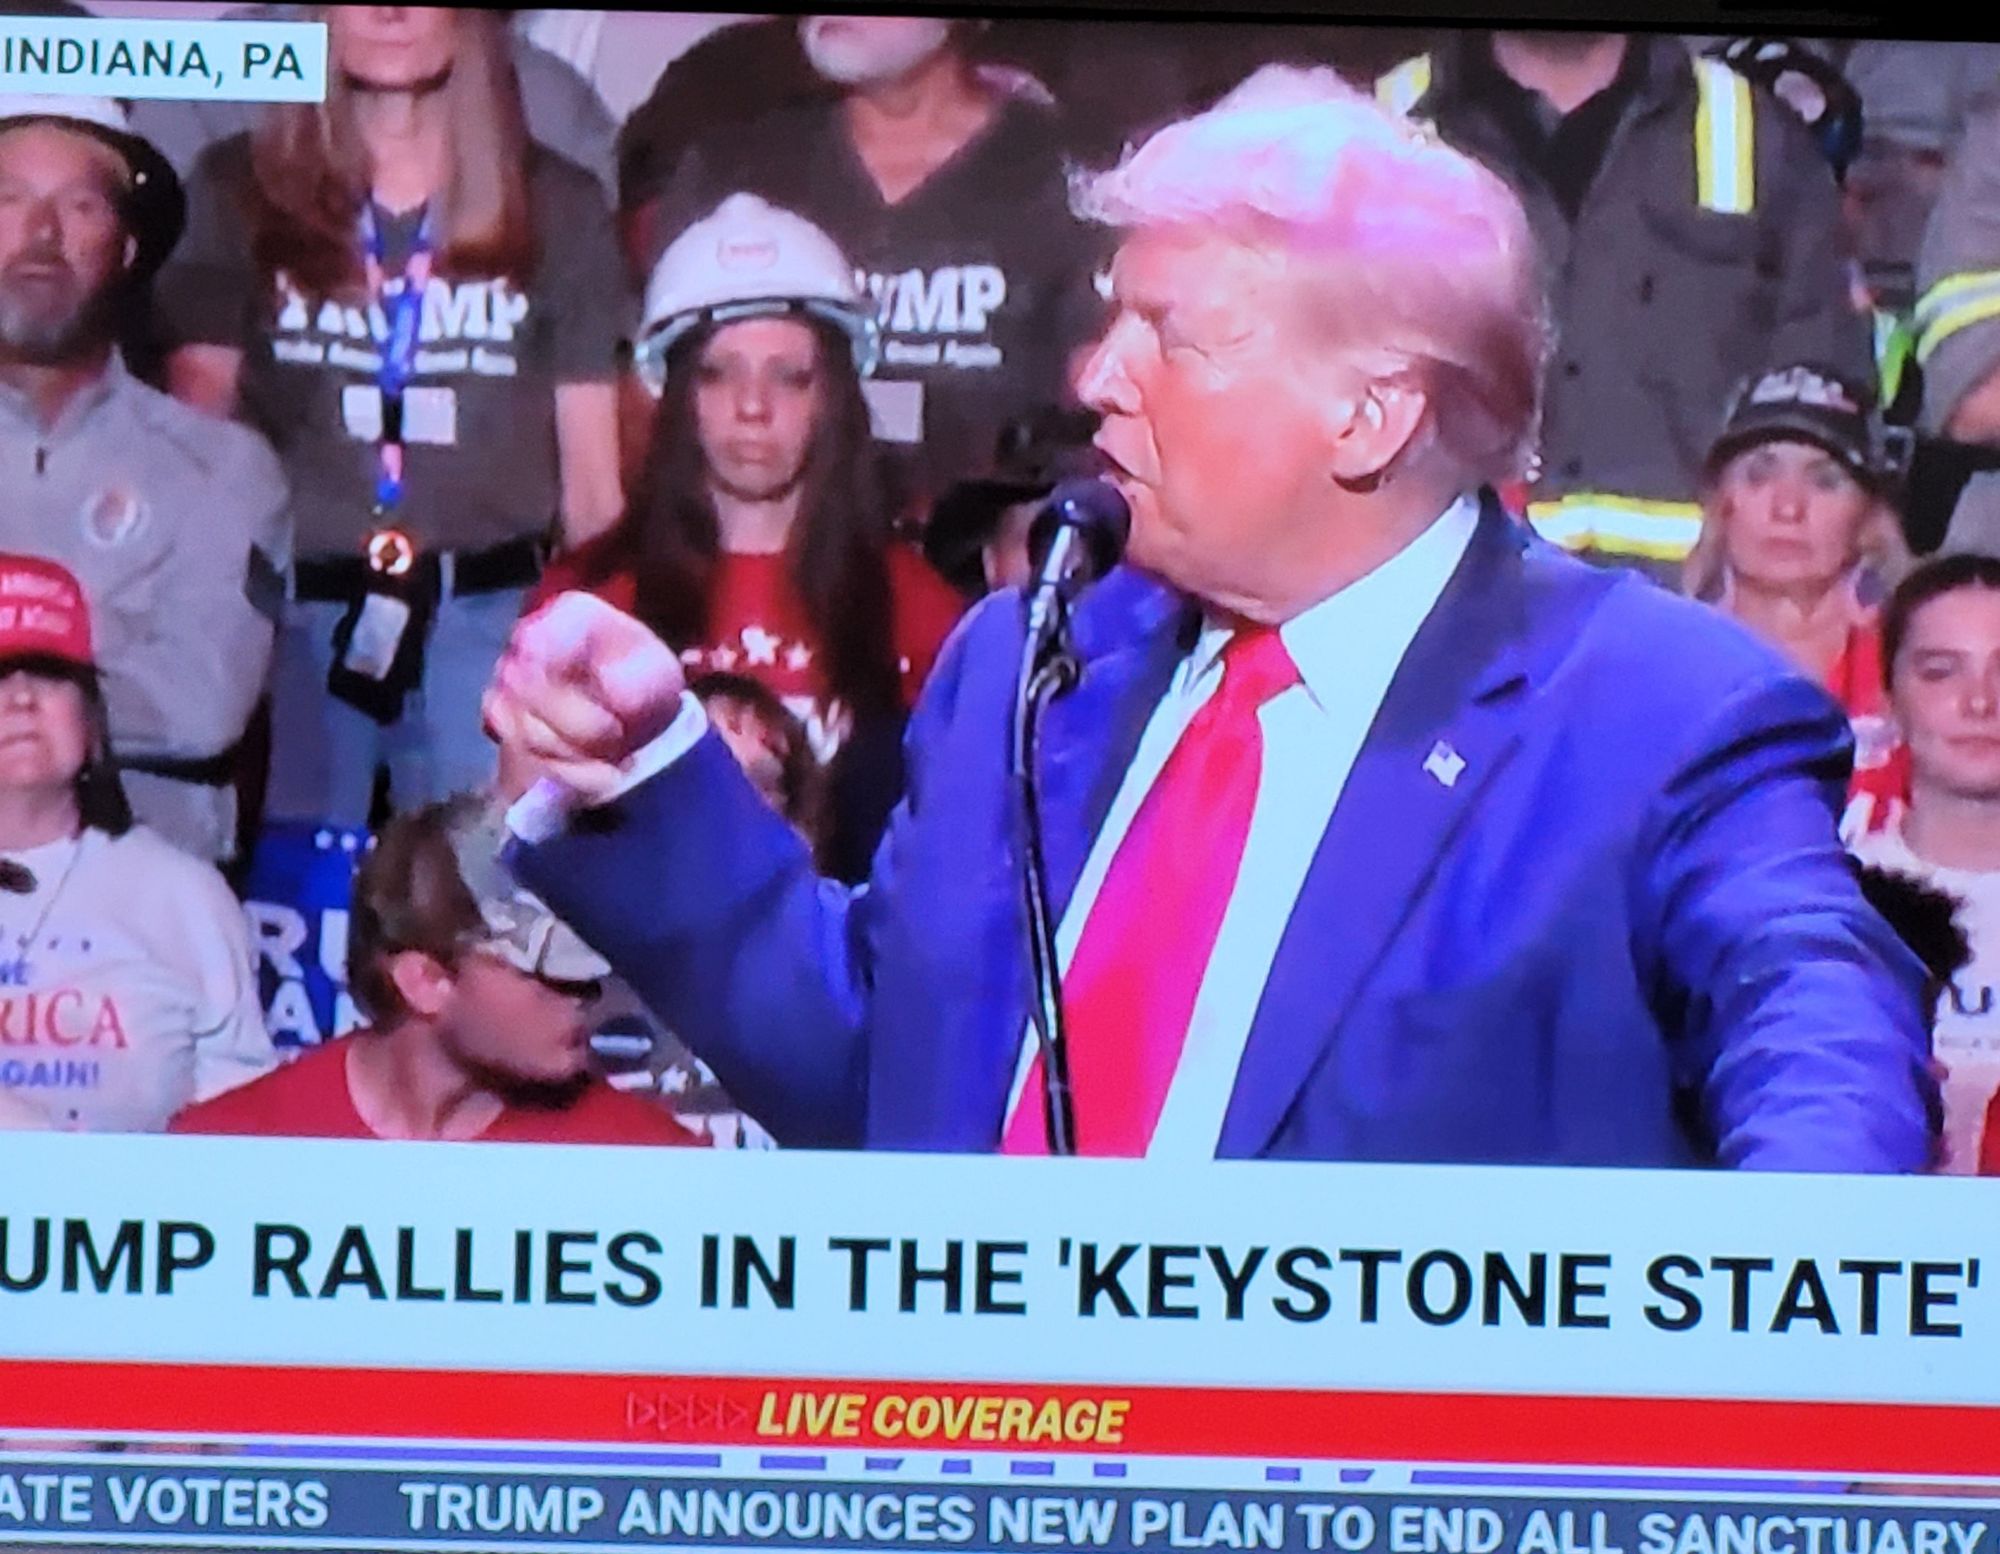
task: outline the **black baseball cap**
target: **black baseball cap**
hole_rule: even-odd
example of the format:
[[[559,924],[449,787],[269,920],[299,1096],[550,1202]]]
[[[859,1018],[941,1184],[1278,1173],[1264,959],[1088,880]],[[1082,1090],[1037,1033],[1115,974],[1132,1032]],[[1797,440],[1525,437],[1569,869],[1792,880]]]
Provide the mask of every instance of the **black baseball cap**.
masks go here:
[[[1892,481],[1894,471],[1877,428],[1873,395],[1866,387],[1834,369],[1815,363],[1797,363],[1762,372],[1746,380],[1734,394],[1723,429],[1709,451],[1705,472],[1712,480],[1732,457],[1754,444],[1783,439],[1804,440],[1827,451],[1867,487],[1880,490]]]
[[[1009,421],[999,433],[994,461],[989,474],[952,485],[934,505],[923,532],[923,550],[934,569],[969,595],[977,596],[986,588],[979,550],[996,531],[1007,508],[1046,497],[1063,479],[1098,473],[1100,462],[1090,444],[1099,420],[1090,410],[1045,406]]]

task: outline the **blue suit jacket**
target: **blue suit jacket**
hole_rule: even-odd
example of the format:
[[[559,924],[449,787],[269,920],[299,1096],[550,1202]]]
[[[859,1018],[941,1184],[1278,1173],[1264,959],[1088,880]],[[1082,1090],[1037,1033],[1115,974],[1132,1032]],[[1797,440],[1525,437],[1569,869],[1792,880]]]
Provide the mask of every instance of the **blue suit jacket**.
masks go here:
[[[1392,682],[1312,861],[1254,1019],[1218,1147],[1232,1157],[1913,1170],[1926,1164],[1934,1114],[1919,965],[1862,899],[1833,821],[1851,755],[1846,722],[1826,695],[1729,622],[1630,575],[1583,566],[1531,537],[1489,501],[1465,556]],[[658,776],[546,843],[514,851],[519,875],[594,943],[782,1143],[974,1152],[995,1149],[1024,1028],[1030,988],[1016,870],[1017,826],[1006,779],[1007,723],[1024,624],[1018,594],[989,598],[959,626],[909,729],[909,788],[864,887],[850,892],[816,878],[804,847],[756,795],[712,733]],[[1159,583],[1120,569],[1084,597],[1073,624],[1082,680],[1045,720],[1043,794],[1051,885],[1060,914],[1143,729],[1199,623],[1195,606]],[[1466,763],[1451,787],[1424,769],[1440,739]]]

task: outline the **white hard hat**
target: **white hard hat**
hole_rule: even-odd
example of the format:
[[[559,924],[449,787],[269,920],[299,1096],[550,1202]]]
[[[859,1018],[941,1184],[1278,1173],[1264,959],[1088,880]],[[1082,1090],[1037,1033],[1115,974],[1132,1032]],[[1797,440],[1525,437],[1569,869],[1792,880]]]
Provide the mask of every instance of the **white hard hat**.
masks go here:
[[[0,121],[31,119],[72,119],[124,137],[131,134],[129,119],[123,105],[113,98],[75,95],[20,93],[0,93]]]
[[[864,376],[873,370],[879,351],[879,328],[872,308],[857,285],[853,265],[824,231],[802,217],[747,193],[737,193],[681,233],[659,258],[647,286],[642,324],[634,354],[640,373],[656,393],[664,386],[666,357],[675,344],[695,327],[799,311],[834,324],[850,339],[856,370]]]

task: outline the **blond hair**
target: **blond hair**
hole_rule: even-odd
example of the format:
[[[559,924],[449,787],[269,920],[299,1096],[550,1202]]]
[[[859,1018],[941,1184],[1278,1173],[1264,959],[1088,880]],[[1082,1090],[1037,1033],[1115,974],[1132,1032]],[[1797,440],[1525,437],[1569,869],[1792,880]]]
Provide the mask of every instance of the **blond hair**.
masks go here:
[[[1332,339],[1381,352],[1416,375],[1428,394],[1438,443],[1472,478],[1493,484],[1532,473],[1551,332],[1534,238],[1518,198],[1497,175],[1347,86],[1331,71],[1273,65],[1255,73],[1213,108],[1166,126],[1108,171],[1072,175],[1072,205],[1080,217],[1116,228],[1200,227],[1303,260],[1316,316]]]
[[[1726,592],[1729,574],[1726,532],[1731,515],[1730,504],[1721,492],[1720,470],[1703,486],[1701,528],[1681,567],[1681,591],[1685,596],[1713,604],[1722,600]],[[1902,520],[1893,503],[1880,492],[1869,491],[1870,504],[1855,531],[1848,575],[1860,571],[1872,577],[1884,591],[1893,589],[1916,564],[1903,532]]]

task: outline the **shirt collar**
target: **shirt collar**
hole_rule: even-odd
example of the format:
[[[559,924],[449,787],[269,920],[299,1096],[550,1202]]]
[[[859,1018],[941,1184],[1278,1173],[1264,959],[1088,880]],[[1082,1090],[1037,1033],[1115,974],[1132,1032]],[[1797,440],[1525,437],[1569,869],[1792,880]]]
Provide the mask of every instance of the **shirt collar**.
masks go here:
[[[1387,655],[1397,663],[1442,594],[1469,545],[1479,519],[1480,505],[1474,495],[1461,495],[1411,542],[1375,569],[1284,623],[1278,630],[1308,692],[1322,708],[1336,704],[1353,675],[1358,655]],[[1232,624],[1208,619],[1186,664],[1184,686],[1196,685],[1212,670],[1233,632]]]
[[[65,406],[53,427],[42,430],[38,412],[28,395],[6,384],[0,384],[0,409],[33,429],[39,440],[48,441],[75,428],[102,403],[121,391],[132,381],[119,350],[115,346],[110,353],[104,371],[93,381],[82,388]]]

